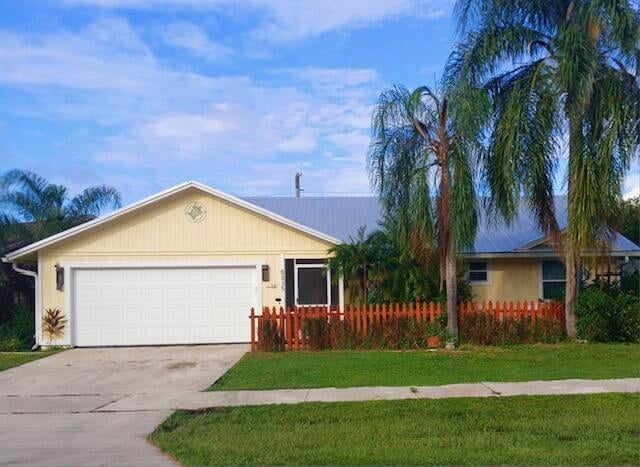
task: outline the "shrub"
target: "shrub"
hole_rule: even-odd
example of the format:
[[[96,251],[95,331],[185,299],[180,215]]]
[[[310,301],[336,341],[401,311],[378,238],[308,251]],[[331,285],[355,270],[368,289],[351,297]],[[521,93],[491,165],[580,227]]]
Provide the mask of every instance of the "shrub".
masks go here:
[[[13,313],[10,321],[0,328],[0,350],[7,351],[13,351],[28,350],[34,345],[34,312],[25,307],[20,307]]]
[[[258,350],[267,352],[272,351],[277,351],[282,349],[282,342],[279,329],[276,322],[268,319],[260,319],[258,327],[259,338],[258,341]]]
[[[311,318],[303,320],[302,329],[306,337],[310,350],[323,350],[329,348],[329,339],[330,335],[329,330],[329,325],[326,319],[322,318]]]
[[[640,295],[640,272],[637,271],[631,274],[624,274],[621,278],[620,283],[620,287],[621,291],[636,296]]]
[[[537,322],[533,324],[525,320],[509,319],[498,320],[493,315],[485,313],[474,313],[465,317],[464,321],[460,327],[460,337],[462,341],[469,342],[479,345],[505,345],[538,342],[558,342],[565,338],[564,326],[560,320],[553,318],[538,318]]]
[[[353,350],[362,347],[362,339],[351,327],[347,321],[340,320],[338,321],[333,321],[331,325],[334,339],[333,342],[333,346],[335,349],[346,350]]]
[[[545,343],[555,343],[566,339],[566,330],[564,324],[561,320],[554,318],[548,318],[546,319],[538,320],[531,330],[533,341]]]
[[[636,296],[627,294],[613,288],[605,290],[595,286],[582,291],[576,304],[577,330],[578,336],[589,341],[602,342],[640,342],[640,299]]]
[[[8,336],[0,338],[0,351],[11,352],[15,352],[27,350],[25,349],[23,341],[19,337],[15,336]]]
[[[618,297],[617,312],[612,322],[612,326],[610,337],[619,342],[640,342],[640,299],[636,296],[622,294]]]
[[[495,337],[498,331],[498,321],[495,320],[493,316],[483,313],[474,313],[466,316],[462,324],[459,328],[459,333],[461,341],[471,342],[478,345],[488,345],[494,343]]]
[[[64,317],[61,310],[57,308],[49,308],[45,310],[42,320],[42,324],[43,334],[49,338],[49,345],[55,339],[63,335],[65,330],[67,321]]]

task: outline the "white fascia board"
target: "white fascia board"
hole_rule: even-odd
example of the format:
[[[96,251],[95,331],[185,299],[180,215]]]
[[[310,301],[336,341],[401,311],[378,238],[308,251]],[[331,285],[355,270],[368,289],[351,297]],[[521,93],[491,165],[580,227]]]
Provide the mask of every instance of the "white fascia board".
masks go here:
[[[341,240],[310,228],[236,197],[212,188],[198,182],[191,181],[185,182],[129,205],[85,223],[46,238],[4,255],[8,262],[16,261],[21,257],[39,250],[43,248],[109,222],[173,195],[191,188],[194,188],[268,218],[282,224],[335,245],[341,243]]]

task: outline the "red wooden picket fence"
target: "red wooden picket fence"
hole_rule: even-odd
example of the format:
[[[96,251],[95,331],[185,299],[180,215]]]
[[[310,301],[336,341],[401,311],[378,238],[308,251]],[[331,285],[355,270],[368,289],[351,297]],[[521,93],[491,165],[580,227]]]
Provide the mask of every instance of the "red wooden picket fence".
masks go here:
[[[415,303],[362,305],[349,305],[342,309],[338,306],[330,306],[276,307],[264,307],[261,315],[256,314],[255,309],[251,309],[250,317],[251,325],[251,350],[255,351],[258,347],[260,338],[259,331],[261,323],[266,320],[271,321],[278,331],[283,350],[303,350],[309,348],[309,343],[303,328],[305,321],[311,319],[323,319],[329,324],[330,340],[332,340],[333,324],[339,321],[346,322],[351,330],[365,337],[371,327],[398,318],[414,319],[419,322],[434,322],[443,314],[443,304],[428,302]],[[490,313],[498,320],[512,319],[525,320],[534,325],[538,319],[553,318],[564,321],[564,310],[562,304],[554,302],[467,302],[459,304],[459,318],[460,324],[464,323],[464,318],[473,313]]]

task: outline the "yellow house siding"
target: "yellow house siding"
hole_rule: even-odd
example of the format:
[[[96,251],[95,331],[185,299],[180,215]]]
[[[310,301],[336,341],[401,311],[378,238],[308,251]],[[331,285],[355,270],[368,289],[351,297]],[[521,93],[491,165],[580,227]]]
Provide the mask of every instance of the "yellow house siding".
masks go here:
[[[267,263],[270,271],[270,282],[262,282],[262,297],[264,306],[276,305],[276,298],[284,298],[280,274],[282,258],[324,258],[328,256],[327,250],[331,247],[330,243],[198,190],[193,189],[161,201],[115,221],[95,228],[40,251],[42,295],[42,309],[59,308],[65,312],[65,292],[56,290],[55,265],[83,262],[133,262],[142,263],[185,262],[216,260],[249,260]],[[192,201],[200,201],[207,209],[206,219],[199,223],[191,222],[185,215],[185,206]],[[55,343],[62,345],[70,344],[68,331],[65,337]]]
[[[539,300],[539,288],[540,274],[539,269],[541,260],[528,258],[503,258],[499,259],[488,259],[490,280],[488,284],[471,284],[474,300],[510,301],[516,301],[520,300],[533,301]]]
[[[280,252],[284,249],[290,251],[326,250],[331,244],[289,227],[197,190],[191,190],[134,213],[52,247],[60,253],[80,254],[87,253],[98,255],[116,252],[132,254],[151,254],[162,253],[166,254],[226,252],[235,251],[272,252]],[[200,201],[207,209],[206,219],[199,223],[190,222],[185,215],[184,208],[190,201]]]

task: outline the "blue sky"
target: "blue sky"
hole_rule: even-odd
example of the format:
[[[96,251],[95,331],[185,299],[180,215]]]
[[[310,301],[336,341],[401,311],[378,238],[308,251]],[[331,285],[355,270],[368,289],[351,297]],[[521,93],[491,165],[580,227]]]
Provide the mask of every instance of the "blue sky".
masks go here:
[[[88,185],[108,183],[118,187],[127,203],[192,178],[237,195],[291,195],[295,171],[303,172],[303,186],[308,194],[366,194],[369,190],[365,162],[372,105],[381,90],[397,82],[411,87],[430,82],[440,75],[454,39],[453,0],[19,0],[1,3],[0,25],[0,169],[27,168],[76,191]],[[637,190],[637,171],[625,190]]]

